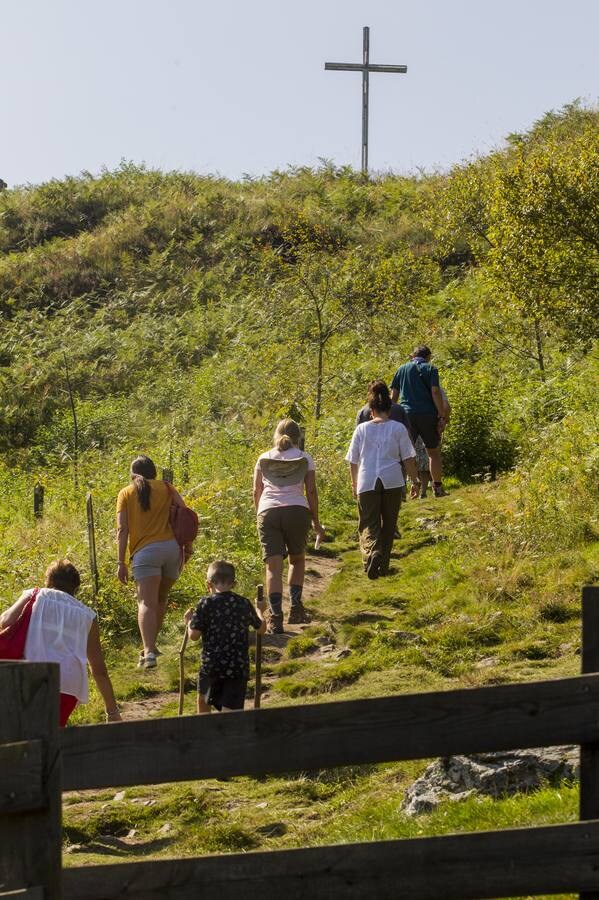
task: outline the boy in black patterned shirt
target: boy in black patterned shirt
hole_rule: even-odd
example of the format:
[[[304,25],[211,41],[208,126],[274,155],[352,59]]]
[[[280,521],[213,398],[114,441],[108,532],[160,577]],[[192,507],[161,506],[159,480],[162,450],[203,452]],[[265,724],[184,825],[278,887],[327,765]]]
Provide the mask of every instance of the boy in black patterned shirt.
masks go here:
[[[262,614],[267,606],[265,600],[255,608],[250,601],[232,591],[235,581],[235,570],[233,564],[220,560],[212,563],[208,568],[207,579],[210,595],[201,598],[195,609],[189,609],[184,616],[190,640],[197,640],[202,637],[201,664],[198,681],[198,713],[210,713],[213,707],[220,711],[243,710],[249,672],[249,626],[261,634],[266,631],[266,623]]]

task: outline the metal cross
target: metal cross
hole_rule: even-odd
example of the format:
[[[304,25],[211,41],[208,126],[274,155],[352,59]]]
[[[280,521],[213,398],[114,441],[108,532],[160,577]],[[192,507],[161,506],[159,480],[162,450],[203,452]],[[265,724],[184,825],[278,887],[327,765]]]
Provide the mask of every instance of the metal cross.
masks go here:
[[[369,27],[365,26],[363,30],[363,64],[325,63],[325,70],[349,71],[362,72],[362,134],[361,165],[362,173],[368,175],[368,123],[369,101],[369,72],[378,72],[407,73],[407,65],[374,65],[369,63]]]

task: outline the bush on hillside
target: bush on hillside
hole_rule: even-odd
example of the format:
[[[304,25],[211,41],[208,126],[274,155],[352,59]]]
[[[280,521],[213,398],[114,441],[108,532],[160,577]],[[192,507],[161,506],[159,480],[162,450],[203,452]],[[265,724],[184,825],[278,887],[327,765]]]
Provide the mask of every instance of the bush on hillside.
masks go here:
[[[569,548],[585,541],[596,541],[599,536],[599,519],[597,513],[599,506],[599,451],[595,385],[599,378],[599,363],[590,359],[563,386],[563,403],[568,412],[558,421],[554,421],[536,433],[536,439],[532,441],[527,455],[516,471],[516,481],[520,489],[519,507],[512,524],[512,530],[520,541],[538,548],[559,550]]]
[[[461,373],[450,373],[444,380],[452,408],[451,419],[443,441],[443,454],[444,466],[448,472],[466,478],[489,475],[494,478],[498,472],[505,471],[513,465],[516,457],[516,442],[505,421],[507,410],[500,402],[498,393],[494,386],[481,375],[471,371]]]

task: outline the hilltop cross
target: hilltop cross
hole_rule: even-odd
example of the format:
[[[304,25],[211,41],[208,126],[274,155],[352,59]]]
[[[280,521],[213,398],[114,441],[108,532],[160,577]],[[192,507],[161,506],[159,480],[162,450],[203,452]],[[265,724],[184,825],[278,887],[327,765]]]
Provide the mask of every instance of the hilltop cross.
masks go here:
[[[362,132],[361,169],[363,174],[368,175],[368,124],[369,102],[369,72],[376,72],[407,73],[407,65],[375,65],[369,63],[369,27],[365,26],[363,30],[363,64],[337,63],[325,63],[325,70],[349,71],[362,72]]]

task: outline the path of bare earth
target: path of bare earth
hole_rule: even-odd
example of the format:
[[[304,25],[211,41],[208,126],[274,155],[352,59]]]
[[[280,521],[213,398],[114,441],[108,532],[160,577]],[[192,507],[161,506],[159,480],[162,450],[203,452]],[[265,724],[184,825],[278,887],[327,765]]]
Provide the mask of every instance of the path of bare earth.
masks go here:
[[[303,597],[308,608],[311,601],[324,591],[341,565],[337,559],[315,554],[308,554],[306,560],[306,572]],[[150,696],[121,703],[122,717],[127,720],[140,719],[159,716],[162,709],[177,699],[177,692],[158,692]],[[275,661],[281,656],[289,640],[302,634],[307,625],[285,625],[284,635],[264,635],[263,640],[264,656]],[[270,698],[270,679],[265,678],[263,682],[262,705],[268,705]]]

